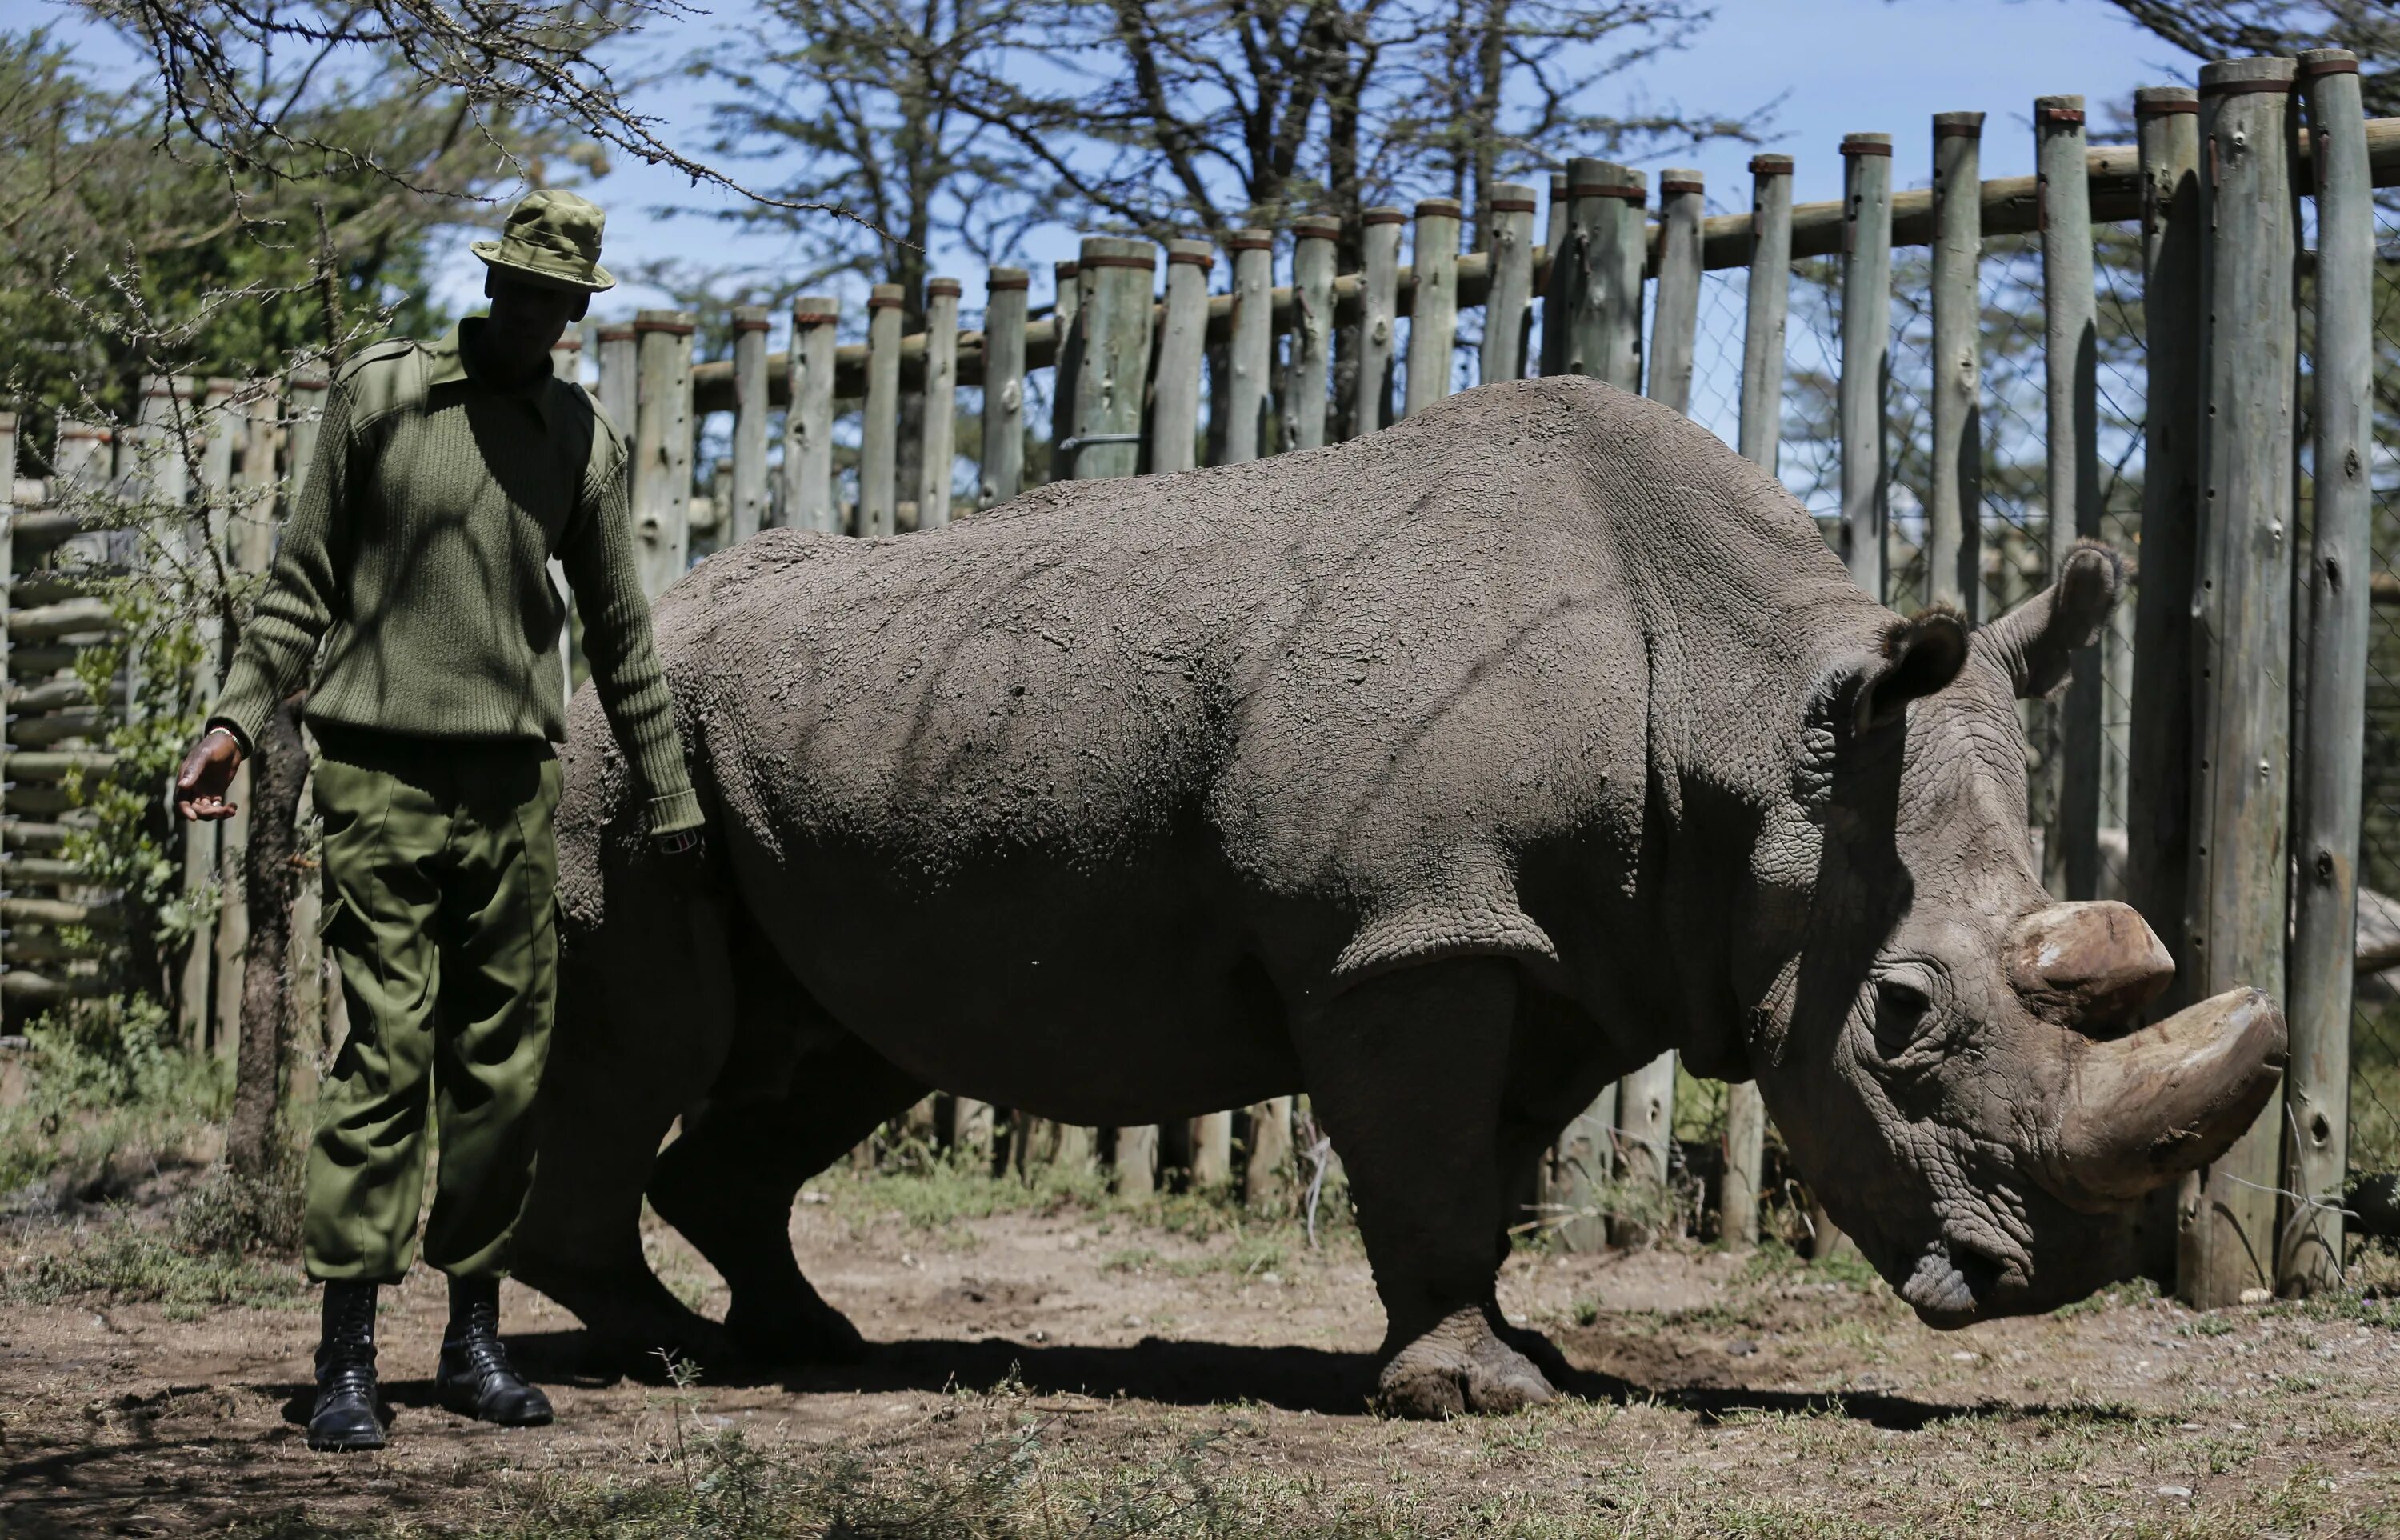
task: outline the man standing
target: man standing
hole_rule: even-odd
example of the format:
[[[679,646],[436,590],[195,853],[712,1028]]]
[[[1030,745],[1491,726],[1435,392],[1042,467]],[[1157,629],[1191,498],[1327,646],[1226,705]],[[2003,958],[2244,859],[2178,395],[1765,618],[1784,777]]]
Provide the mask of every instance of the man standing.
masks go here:
[[[450,1312],[436,1382],[444,1407],[506,1426],[547,1424],[552,1408],[511,1367],[498,1336],[498,1287],[533,1170],[535,1098],[552,1026],[556,976],[554,815],[565,703],[558,642],[565,611],[545,566],[556,554],[580,604],[593,680],[646,803],[654,847],[689,860],[703,820],[688,777],[631,545],[623,442],[579,385],[552,376],[550,349],[612,279],[598,265],[603,211],[575,194],[541,189],[511,211],[501,240],[476,242],[490,308],[435,343],[382,342],[338,371],[276,566],[203,736],[181,767],[175,796],[185,819],[225,818],[227,788],[269,713],[314,676],[306,712],[320,748],[313,786],[323,826],[324,936],[342,975],[350,1028],[329,1079],[305,1178],[304,1254],[309,1275],[326,1286],[309,1446],[331,1451],[382,1447],[374,1334],[378,1287],[401,1280],[415,1251],[429,1099],[436,1103],[441,1159],[424,1252],[450,1279]]]

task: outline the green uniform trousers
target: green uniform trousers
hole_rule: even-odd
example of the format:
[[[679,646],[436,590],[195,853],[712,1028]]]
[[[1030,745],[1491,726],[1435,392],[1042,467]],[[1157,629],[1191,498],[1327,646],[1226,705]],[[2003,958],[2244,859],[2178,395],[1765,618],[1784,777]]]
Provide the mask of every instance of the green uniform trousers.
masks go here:
[[[304,1254],[309,1276],[320,1280],[399,1281],[412,1261],[423,1187],[429,1101],[434,1103],[440,1150],[435,1198],[424,1236],[427,1261],[457,1278],[504,1275],[510,1242],[532,1179],[536,1145],[532,1113],[552,1022],[557,977],[555,811],[560,794],[559,765],[547,743],[452,742],[325,728],[313,788],[323,825],[323,936],[342,979],[349,1028],[321,1093],[320,1118],[305,1173]]]

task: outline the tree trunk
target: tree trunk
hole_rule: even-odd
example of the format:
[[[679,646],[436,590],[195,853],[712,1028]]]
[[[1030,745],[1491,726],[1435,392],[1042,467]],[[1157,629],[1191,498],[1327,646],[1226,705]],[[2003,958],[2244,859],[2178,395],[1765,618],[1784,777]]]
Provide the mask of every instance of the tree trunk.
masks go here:
[[[309,761],[298,729],[306,694],[284,701],[267,719],[252,766],[252,794],[245,863],[245,899],[249,919],[249,942],[242,982],[235,1097],[225,1145],[228,1162],[239,1174],[258,1177],[272,1168],[278,1159],[278,1116],[287,1027],[287,960],[290,948],[295,824]]]

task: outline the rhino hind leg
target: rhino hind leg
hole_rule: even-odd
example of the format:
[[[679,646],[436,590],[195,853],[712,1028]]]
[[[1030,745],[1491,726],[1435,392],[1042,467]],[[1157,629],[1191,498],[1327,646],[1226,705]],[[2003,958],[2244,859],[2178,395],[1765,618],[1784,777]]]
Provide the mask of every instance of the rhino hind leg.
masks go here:
[[[1514,964],[1502,958],[1464,958],[1420,966],[1357,984],[1298,1028],[1310,1097],[1350,1175],[1361,1231],[1388,1321],[1377,1400],[1388,1413],[1422,1417],[1510,1411],[1554,1397],[1555,1391],[1533,1360],[1505,1341],[1495,1297],[1499,1233],[1514,1185],[1503,1161],[1501,1125],[1518,990]]]
[[[731,1295],[725,1324],[738,1352],[754,1362],[779,1363],[850,1361],[861,1356],[866,1345],[852,1323],[820,1297],[798,1265],[789,1231],[790,1212],[800,1186],[925,1094],[927,1087],[891,1065],[861,1041],[845,1035],[811,1047],[792,1065],[788,1090],[779,1098],[713,1102],[660,1157],[648,1191],[653,1208],[689,1240],[726,1280]]]

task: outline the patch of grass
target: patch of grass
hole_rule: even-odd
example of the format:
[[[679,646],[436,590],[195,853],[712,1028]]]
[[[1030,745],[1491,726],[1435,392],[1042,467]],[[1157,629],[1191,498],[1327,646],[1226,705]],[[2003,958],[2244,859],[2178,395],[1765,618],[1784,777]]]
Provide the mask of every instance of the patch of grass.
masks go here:
[[[2136,1278],[2113,1284],[2083,1299],[2060,1307],[2052,1313],[2056,1319],[2070,1319],[2118,1308],[2154,1303],[2161,1298],[2157,1283],[2148,1278]]]
[[[2180,1327],[2182,1334],[2189,1337],[2204,1339],[2230,1335],[2238,1329],[2238,1324],[2225,1313],[2211,1312],[2197,1315]]]
[[[0,1274],[0,1300],[17,1303],[53,1303],[73,1301],[160,1303],[174,1321],[194,1319],[207,1310],[233,1306],[289,1306],[298,1302],[305,1288],[299,1269],[286,1261],[263,1262],[239,1251],[196,1250],[178,1244],[172,1235],[120,1211],[95,1227],[79,1229],[73,1244],[58,1251],[36,1255]]]

